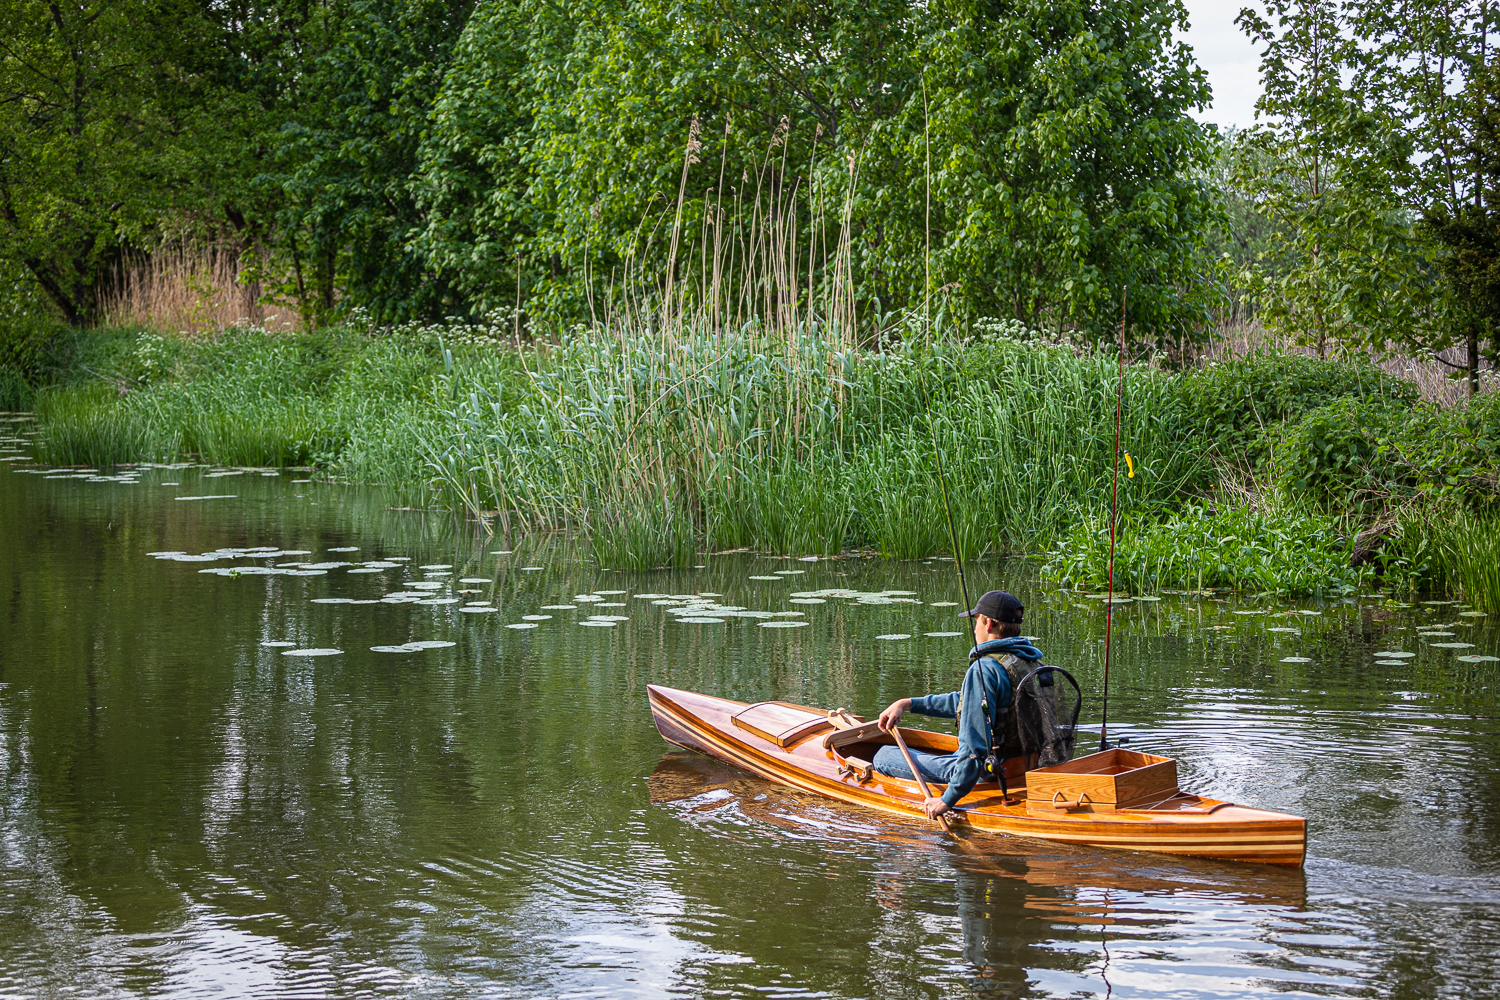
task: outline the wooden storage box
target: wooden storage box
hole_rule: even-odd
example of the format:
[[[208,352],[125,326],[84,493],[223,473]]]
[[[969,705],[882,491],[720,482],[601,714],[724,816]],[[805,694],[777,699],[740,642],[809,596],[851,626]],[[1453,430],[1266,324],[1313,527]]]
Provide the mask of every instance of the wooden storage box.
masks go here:
[[[1113,812],[1118,809],[1146,805],[1168,798],[1177,791],[1176,763],[1173,759],[1115,748],[1052,766],[1033,770],[1026,773],[1027,802],[1028,812],[1075,811]]]

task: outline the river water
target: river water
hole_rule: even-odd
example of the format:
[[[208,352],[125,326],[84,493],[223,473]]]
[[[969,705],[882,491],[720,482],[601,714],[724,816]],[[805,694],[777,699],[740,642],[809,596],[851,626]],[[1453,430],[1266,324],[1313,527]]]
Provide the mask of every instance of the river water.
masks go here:
[[[873,714],[899,696],[955,687],[969,646],[947,603],[959,601],[951,563],[710,556],[704,569],[639,573],[598,571],[559,540],[503,543],[428,513],[392,509],[378,491],[198,467],[56,472],[10,461],[0,482],[0,996],[821,997],[1471,997],[1500,995],[1500,662],[1500,623],[1453,604],[1397,604],[1377,597],[1303,602],[1165,595],[1119,608],[1110,718],[1131,747],[1176,757],[1186,790],[1308,816],[1311,837],[1305,871],[1076,848],[982,834],[953,840],[930,827],[806,797],[664,744],[652,725],[644,687],[653,682],[748,700],[782,699]],[[1028,633],[1085,685],[1085,718],[1097,724],[1102,667],[1103,603],[1040,584],[1023,564],[974,566],[974,589],[1006,584],[1028,604]],[[688,624],[661,599],[705,593],[723,606],[773,614]],[[371,651],[412,642],[448,643],[401,653]],[[792,597],[833,588],[868,596],[842,597]]]

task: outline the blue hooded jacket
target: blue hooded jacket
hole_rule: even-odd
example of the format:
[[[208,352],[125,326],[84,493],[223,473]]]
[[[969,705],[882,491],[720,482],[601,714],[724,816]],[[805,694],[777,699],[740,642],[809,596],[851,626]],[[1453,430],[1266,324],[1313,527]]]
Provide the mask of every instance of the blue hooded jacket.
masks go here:
[[[1012,694],[1010,677],[998,660],[1006,654],[1015,655],[1023,661],[1023,670],[1029,670],[1041,664],[1042,653],[1023,636],[988,641],[974,647],[970,654],[971,662],[959,691],[913,698],[910,711],[924,716],[957,719],[958,751],[936,761],[951,765],[949,784],[941,799],[951,807],[966,795],[980,778],[984,759],[990,752],[991,719],[985,706],[997,706],[1002,713],[1010,707]]]

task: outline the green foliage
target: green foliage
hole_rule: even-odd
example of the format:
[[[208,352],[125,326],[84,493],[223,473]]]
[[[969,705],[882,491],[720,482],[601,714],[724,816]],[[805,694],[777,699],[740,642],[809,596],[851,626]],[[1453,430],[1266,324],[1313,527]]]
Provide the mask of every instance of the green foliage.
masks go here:
[[[1477,388],[1478,328],[1489,322],[1478,311],[1494,268],[1493,218],[1500,155],[1492,33],[1500,22],[1489,6],[1428,0],[1397,4],[1363,0],[1339,4],[1271,0],[1258,11],[1247,7],[1237,21],[1264,52],[1258,112],[1269,121],[1247,137],[1268,161],[1242,175],[1242,182],[1277,225],[1277,247],[1244,273],[1245,286],[1260,300],[1263,320],[1320,347],[1339,342],[1384,351],[1392,344],[1417,354],[1467,343],[1471,384]]]
[[[1349,592],[1373,574],[1373,567],[1352,568],[1353,536],[1336,518],[1295,510],[1270,513],[1238,508],[1212,510],[1191,504],[1178,513],[1158,522],[1127,517],[1116,534],[1115,588],[1138,594],[1151,594],[1165,588],[1198,590],[1222,588],[1289,595]],[[1107,519],[1091,518],[1077,525],[1050,553],[1043,572],[1056,579],[1081,587],[1102,587],[1108,579],[1109,535]]]
[[[1049,571],[1079,583],[1100,578],[1101,513],[1110,503],[1116,374],[1114,359],[1006,340],[896,344],[882,352],[840,351],[813,335],[784,343],[755,333],[689,334],[669,343],[629,325],[574,331],[559,343],[515,350],[496,326],[451,326],[277,336],[249,330],[189,341],[124,330],[80,338],[72,356],[89,359],[92,376],[42,393],[38,456],[67,465],[188,457],[235,465],[317,464],[333,474],[395,486],[410,504],[439,503],[491,519],[503,530],[580,529],[601,563],[616,568],[688,564],[704,549],[750,547],[800,555],[866,546],[896,558],[928,557],[952,551],[936,458],[941,454],[960,554],[1051,551]],[[1307,592],[1350,586],[1372,571],[1348,569],[1354,511],[1385,518],[1393,506],[1483,504],[1499,497],[1500,394],[1448,411],[1413,402],[1409,388],[1361,366],[1269,354],[1188,375],[1129,367],[1121,439],[1135,475],[1120,478],[1122,578],[1133,588],[1227,586]],[[1270,514],[1194,503],[1213,486],[1214,447],[1272,453],[1254,433],[1278,442],[1269,469],[1281,476]],[[1422,581],[1438,571],[1437,543],[1404,528],[1380,557],[1389,580]]]
[[[610,504],[595,514],[586,527],[585,534],[591,554],[601,567],[638,570],[665,566],[682,567],[694,565],[698,556],[698,534],[691,515],[667,492],[658,497],[633,496],[628,504]]]
[[[1409,514],[1402,518],[1392,544],[1388,546],[1387,561],[1399,572],[1404,572],[1413,585],[1435,592],[1448,594],[1490,613],[1500,612],[1500,511],[1474,511],[1449,507]]]
[[[1202,309],[1181,294],[1209,208],[1208,193],[1188,172],[1207,158],[1206,134],[1186,113],[1208,96],[1203,76],[1171,36],[1181,5],[1150,0],[1106,4],[1028,2],[1005,9],[963,2],[918,6],[902,0],[777,4],[612,0],[567,8],[512,0],[482,6],[469,23],[437,99],[418,186],[430,218],[422,242],[426,255],[483,309],[510,307],[518,292],[535,315],[578,318],[615,272],[671,281],[684,260],[700,260],[704,240],[719,246],[759,219],[793,220],[776,239],[805,243],[788,286],[802,288],[841,258],[827,253],[843,223],[859,234],[851,262],[860,300],[880,314],[922,303],[924,242],[931,231],[934,289],[947,288],[946,308],[956,319],[1001,315],[1079,327],[1097,337],[1115,321],[1121,286],[1130,284],[1133,324],[1157,336],[1177,336],[1201,320]],[[931,218],[926,211],[928,139],[931,146]]]
[[[1426,404],[1397,409],[1384,400],[1344,398],[1312,411],[1288,431],[1277,452],[1274,464],[1278,482],[1289,494],[1304,497],[1329,510],[1378,514],[1395,507],[1456,501],[1485,506],[1500,499],[1500,407],[1492,393],[1465,407],[1446,410]]]
[[[6,44],[0,51],[0,237],[0,260],[22,264],[61,316],[72,326],[96,320],[99,279],[127,242],[149,243],[163,215],[195,188],[206,158],[218,149],[223,117],[195,58],[208,26],[195,5],[183,0],[141,0],[60,5],[31,0],[5,0],[0,5],[0,24],[6,25]]]
[[[99,468],[118,463],[133,462],[154,456],[155,446],[149,427],[135,410],[119,405],[117,393],[110,386],[96,383],[52,389],[38,394],[35,404],[40,432],[35,440],[34,455],[42,461],[58,465],[78,465]]]
[[[1283,428],[1335,399],[1350,398],[1369,401],[1374,407],[1411,407],[1417,400],[1415,387],[1366,363],[1322,360],[1303,355],[1261,351],[1246,358],[1214,362],[1184,377],[1183,390],[1198,430],[1212,445],[1221,460],[1245,464],[1251,472],[1262,473],[1282,437]]]

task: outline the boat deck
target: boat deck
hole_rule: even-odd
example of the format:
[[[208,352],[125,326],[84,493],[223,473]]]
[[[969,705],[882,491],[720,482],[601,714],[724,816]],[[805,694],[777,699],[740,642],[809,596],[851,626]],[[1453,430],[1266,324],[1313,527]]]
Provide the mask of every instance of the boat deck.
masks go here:
[[[1125,803],[1067,803],[1065,809],[1029,796],[1024,760],[1007,762],[1007,794],[995,783],[980,783],[958,803],[953,816],[974,829],[1074,843],[1285,865],[1301,865],[1305,857],[1306,823],[1303,818],[1196,796],[1172,788]],[[784,712],[763,714],[737,724],[734,718],[752,707],[747,703],[652,685],[647,690],[658,729],[668,742],[721,759],[760,776],[843,801],[895,814],[922,815],[923,797],[915,782],[850,767],[850,758],[867,760],[888,737],[863,740],[831,750],[824,738],[838,730],[826,711],[807,706],[773,703]],[[948,754],[958,748],[953,735],[901,728],[910,748]],[[929,784],[937,795],[946,786]]]

